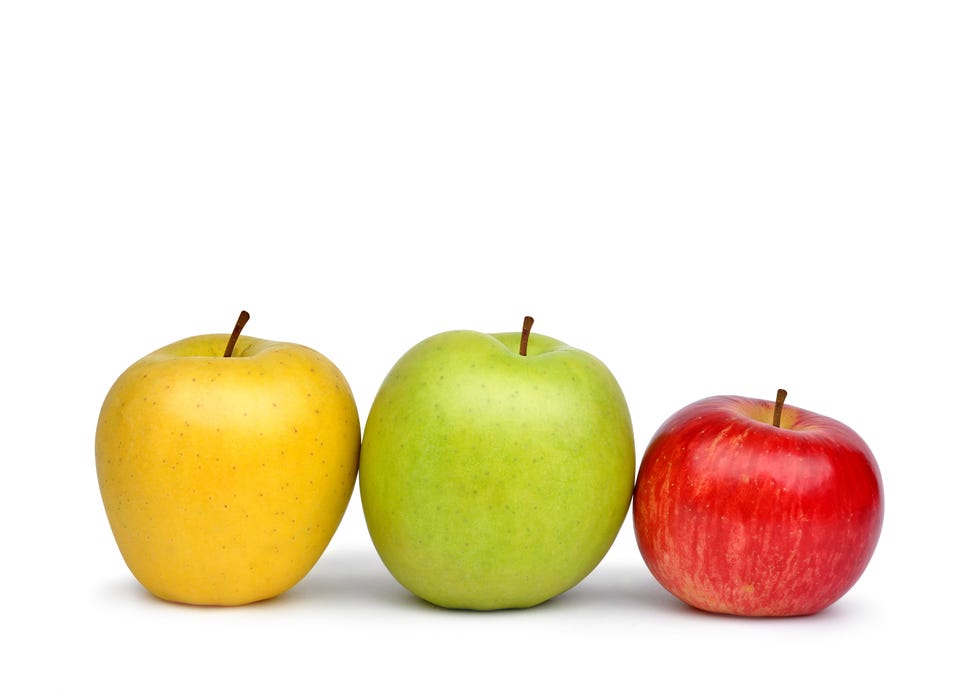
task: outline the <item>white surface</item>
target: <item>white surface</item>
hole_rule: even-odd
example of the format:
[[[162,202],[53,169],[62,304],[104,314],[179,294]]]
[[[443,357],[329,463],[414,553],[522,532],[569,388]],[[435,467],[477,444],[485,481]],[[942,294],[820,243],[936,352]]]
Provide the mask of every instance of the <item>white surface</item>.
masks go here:
[[[0,7],[0,194],[4,465],[2,513],[5,647],[0,686],[24,689],[87,681],[105,688],[287,688],[291,686],[586,687],[882,688],[897,680],[928,689],[975,685],[976,569],[976,251],[965,243],[979,229],[980,129],[978,13],[970,2],[766,2],[602,3],[568,2],[130,3],[10,2]],[[653,581],[637,553],[628,521],[610,555],[581,586],[535,610],[487,614],[442,612],[413,600],[390,579],[372,550],[356,496],[332,545],[307,579],[279,601],[231,610],[170,606],[146,596],[127,572],[109,532],[95,481],[92,440],[101,397],[124,367],[153,348],[195,333],[228,331],[241,307],[252,311],[249,334],[315,346],[342,367],[365,418],[379,382],[398,356],[421,338],[445,329],[517,330],[525,312],[537,317],[535,329],[595,353],[616,373],[631,405],[639,453],[662,420],[685,403],[719,392],[765,397],[785,386],[792,402],[854,426],[875,451],[885,482],[886,518],[877,553],[858,586],[825,613],[806,619],[757,621],[703,615],[680,606]]]

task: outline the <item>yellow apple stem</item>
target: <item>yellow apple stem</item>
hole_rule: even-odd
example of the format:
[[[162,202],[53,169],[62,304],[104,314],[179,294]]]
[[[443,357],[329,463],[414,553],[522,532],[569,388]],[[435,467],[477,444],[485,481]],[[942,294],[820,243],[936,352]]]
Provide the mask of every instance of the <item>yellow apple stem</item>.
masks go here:
[[[786,390],[780,388],[777,392],[773,413],[773,426],[780,427],[780,423],[782,411],[787,394]]]
[[[250,316],[248,312],[243,309],[240,314],[233,330],[230,336],[224,353],[224,357],[231,357],[236,343],[247,321],[249,320]]]
[[[525,316],[522,329],[519,353],[522,357],[527,355],[527,347],[531,328],[533,324],[534,320],[531,316]]]

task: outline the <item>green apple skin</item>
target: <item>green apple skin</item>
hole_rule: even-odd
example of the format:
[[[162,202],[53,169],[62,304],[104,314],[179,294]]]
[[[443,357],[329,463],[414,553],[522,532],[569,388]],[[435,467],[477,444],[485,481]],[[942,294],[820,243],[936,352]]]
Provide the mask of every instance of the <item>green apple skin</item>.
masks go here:
[[[530,334],[526,357],[519,354],[520,333],[486,334],[473,331],[451,331],[430,337],[409,350],[394,366],[381,385],[366,422],[362,444],[359,485],[365,519],[376,550],[395,579],[418,597],[445,608],[488,610],[531,607],[550,599],[579,583],[600,563],[618,534],[630,505],[637,459],[631,419],[623,393],[610,371],[597,358],[544,335]]]

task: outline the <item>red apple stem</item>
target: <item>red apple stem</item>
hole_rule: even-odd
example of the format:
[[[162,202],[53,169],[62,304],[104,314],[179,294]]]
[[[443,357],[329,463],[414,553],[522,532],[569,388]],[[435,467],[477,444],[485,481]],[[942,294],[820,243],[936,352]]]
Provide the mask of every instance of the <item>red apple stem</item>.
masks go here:
[[[224,357],[231,357],[236,343],[247,321],[249,320],[250,316],[248,312],[243,309],[240,314],[233,330],[230,336],[224,353]]]
[[[773,426],[780,427],[781,416],[785,400],[787,396],[787,391],[780,388],[777,392],[773,413]]]
[[[531,316],[525,316],[522,329],[519,353],[522,357],[527,355],[527,347],[530,333],[534,320]]]

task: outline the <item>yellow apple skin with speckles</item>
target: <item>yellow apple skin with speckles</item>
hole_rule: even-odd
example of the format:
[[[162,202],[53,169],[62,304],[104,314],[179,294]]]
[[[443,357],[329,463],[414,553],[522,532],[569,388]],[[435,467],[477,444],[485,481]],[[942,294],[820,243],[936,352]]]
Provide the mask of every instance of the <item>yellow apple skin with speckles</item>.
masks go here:
[[[298,583],[318,561],[341,521],[351,497],[358,468],[361,428],[352,392],[342,373],[324,355],[303,346],[240,336],[231,357],[222,357],[229,336],[218,334],[187,338],[155,351],[129,367],[109,389],[97,423],[95,452],[98,481],[109,523],[122,556],[138,582],[160,599],[191,604],[238,605],[275,597]]]

